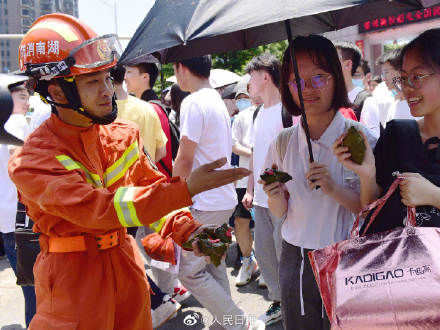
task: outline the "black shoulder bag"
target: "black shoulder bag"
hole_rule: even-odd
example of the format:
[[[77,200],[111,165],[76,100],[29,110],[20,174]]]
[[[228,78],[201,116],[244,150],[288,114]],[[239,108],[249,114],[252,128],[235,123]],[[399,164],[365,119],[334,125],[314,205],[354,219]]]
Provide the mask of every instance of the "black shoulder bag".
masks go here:
[[[32,230],[33,223],[31,219],[26,227],[26,207],[22,203],[18,202],[16,220],[15,239],[17,251],[17,265],[16,269],[17,285],[24,286],[30,286],[34,285],[33,267],[40,251],[39,240],[39,233],[34,233]]]

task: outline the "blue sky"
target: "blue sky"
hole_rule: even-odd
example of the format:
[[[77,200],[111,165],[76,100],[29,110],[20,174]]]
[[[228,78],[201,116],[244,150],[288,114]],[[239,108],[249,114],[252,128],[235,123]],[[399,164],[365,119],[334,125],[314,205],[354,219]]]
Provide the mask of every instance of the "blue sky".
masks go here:
[[[121,37],[131,37],[154,3],[154,0],[79,0],[79,18],[82,20],[92,28],[100,35],[116,32],[115,26],[114,9],[114,5],[116,2],[117,24],[118,35]],[[129,41],[121,41],[124,47]]]

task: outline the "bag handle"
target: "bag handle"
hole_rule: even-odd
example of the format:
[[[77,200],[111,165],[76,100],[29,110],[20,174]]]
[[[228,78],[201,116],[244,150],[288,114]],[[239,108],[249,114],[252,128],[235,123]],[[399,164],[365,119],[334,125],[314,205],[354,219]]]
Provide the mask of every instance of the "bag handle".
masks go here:
[[[359,227],[360,217],[366,212],[368,212],[375,208],[376,208],[369,221],[363,233],[367,232],[367,231],[376,218],[378,214],[381,210],[389,198],[395,191],[399,185],[405,178],[398,176],[392,184],[384,196],[371,203],[362,209],[358,215],[353,225],[350,235],[351,238],[359,237]],[[416,226],[416,212],[415,207],[407,207],[407,221],[406,226]]]

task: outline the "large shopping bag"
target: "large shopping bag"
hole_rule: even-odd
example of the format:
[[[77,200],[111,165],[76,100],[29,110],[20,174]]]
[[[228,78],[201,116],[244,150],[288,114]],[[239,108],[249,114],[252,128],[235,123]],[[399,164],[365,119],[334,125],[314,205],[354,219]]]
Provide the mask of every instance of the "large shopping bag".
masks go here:
[[[354,224],[350,239],[310,252],[309,257],[325,308],[333,329],[440,329],[440,228],[416,227],[414,208],[408,208],[406,222],[406,226],[381,233],[364,236],[359,236],[359,216]],[[397,178],[384,197],[367,206],[362,212],[370,211],[376,208],[367,225],[369,227],[387,200],[396,189],[402,179]]]

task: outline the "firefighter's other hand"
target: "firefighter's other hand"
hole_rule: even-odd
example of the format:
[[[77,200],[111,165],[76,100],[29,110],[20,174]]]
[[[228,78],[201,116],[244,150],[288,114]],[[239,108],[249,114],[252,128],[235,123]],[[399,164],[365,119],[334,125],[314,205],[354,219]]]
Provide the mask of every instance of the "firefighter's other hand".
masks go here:
[[[212,162],[201,166],[194,170],[189,176],[186,181],[191,197],[199,193],[231,183],[251,174],[250,170],[243,168],[234,168],[223,170],[217,169],[226,164],[228,158],[222,158]]]

